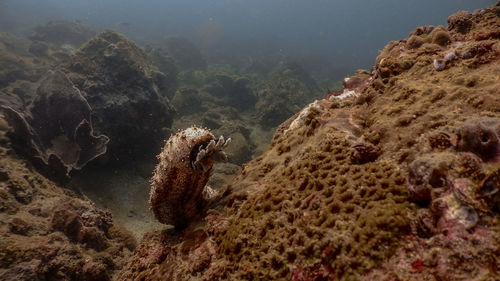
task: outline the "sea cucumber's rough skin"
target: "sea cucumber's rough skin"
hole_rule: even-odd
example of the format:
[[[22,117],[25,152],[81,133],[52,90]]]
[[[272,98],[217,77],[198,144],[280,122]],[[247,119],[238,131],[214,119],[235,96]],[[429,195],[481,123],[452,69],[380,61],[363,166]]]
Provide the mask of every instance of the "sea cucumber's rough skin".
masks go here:
[[[150,207],[155,216],[161,223],[168,224],[172,224],[177,227],[184,227],[202,210],[205,201],[204,194],[210,194],[211,190],[206,186],[215,160],[214,155],[221,151],[216,150],[207,152],[201,160],[196,158],[200,151],[200,147],[204,148],[211,142],[216,140],[214,136],[208,129],[192,127],[178,132],[167,140],[164,147],[161,152],[157,157],[159,162],[155,169],[151,182],[150,199]],[[195,160],[199,160],[200,163],[196,163]]]
[[[498,144],[500,117],[500,62],[500,21],[499,5],[473,12],[463,20],[451,17],[449,29],[428,26],[418,28],[409,35],[419,38],[390,42],[380,53],[372,71],[356,73],[355,93],[339,99],[335,93],[313,103],[279,126],[267,151],[244,166],[205,216],[204,221],[180,233],[152,232],[144,239],[128,265],[119,275],[120,279],[143,280],[287,280],[297,281],[340,280],[499,280],[500,257],[500,167],[498,161]],[[433,59],[442,59],[449,52],[456,52],[456,58],[445,62],[445,68],[438,72],[433,66]]]

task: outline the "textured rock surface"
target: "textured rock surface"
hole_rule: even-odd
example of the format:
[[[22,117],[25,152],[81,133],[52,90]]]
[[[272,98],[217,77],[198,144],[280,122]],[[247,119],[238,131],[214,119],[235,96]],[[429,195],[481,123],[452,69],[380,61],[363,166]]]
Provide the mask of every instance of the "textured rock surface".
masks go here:
[[[372,72],[358,73],[361,84],[348,86],[357,89],[356,94],[342,99],[331,97],[313,103],[279,126],[267,152],[245,165],[204,218],[181,233],[169,232],[155,232],[145,236],[127,267],[121,271],[120,277],[139,280],[336,280],[498,280],[500,247],[498,200],[498,164],[496,159],[500,102],[498,94],[500,66],[499,62],[500,40],[496,37],[500,24],[497,6],[449,19],[450,28],[421,27],[412,32],[413,39],[389,43],[380,54]],[[438,71],[433,64],[434,59],[443,61],[445,67]],[[456,51],[455,59],[446,55]]]
[[[222,136],[217,140],[209,130],[195,127],[191,127],[177,133],[169,138],[161,152],[157,157],[159,162],[155,169],[151,181],[150,200],[150,206],[156,218],[164,224],[171,224],[179,228],[184,228],[202,211],[206,202],[216,194],[210,187],[206,186],[210,176],[215,161],[226,161],[227,157],[222,150],[229,144],[230,138],[225,141]]]
[[[81,199],[73,192],[58,186],[37,173],[29,163],[20,159],[12,150],[3,127],[0,132],[0,234],[0,280],[111,280],[115,272],[121,268],[136,244],[135,240],[126,230],[114,223],[110,213],[95,207],[91,202]]]
[[[170,127],[174,112],[168,100],[160,91],[155,81],[158,71],[151,63],[146,53],[125,37],[113,31],[106,31],[101,33],[82,46],[67,63],[59,67],[82,93],[92,108],[92,116],[95,127],[97,133],[104,134],[110,138],[109,149],[110,157],[117,160],[138,155],[143,156],[149,152],[144,150],[151,149],[150,153],[154,153],[159,146],[158,140],[164,139],[165,134],[161,128]]]
[[[437,279],[457,280],[498,278],[495,272],[489,269],[498,267],[498,242],[500,238],[500,229],[498,211],[500,181],[498,159],[500,145],[498,141],[500,118],[483,117],[469,119],[463,124],[447,132],[438,131],[419,140],[426,151],[408,166],[408,185],[410,200],[418,203],[419,207],[412,224],[412,234],[390,259],[384,263],[382,269],[376,270],[366,276],[367,280],[385,280],[383,276],[389,274],[408,279],[417,280],[424,276],[433,276]]]

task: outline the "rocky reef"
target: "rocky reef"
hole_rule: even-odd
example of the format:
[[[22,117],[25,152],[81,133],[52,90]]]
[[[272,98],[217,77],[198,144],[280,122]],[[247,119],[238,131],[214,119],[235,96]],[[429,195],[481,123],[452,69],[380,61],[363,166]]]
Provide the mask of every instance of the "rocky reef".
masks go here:
[[[116,210],[90,196],[98,180],[109,193],[117,183],[109,181],[109,171],[130,160],[143,157],[151,159],[161,146],[161,140],[169,134],[174,111],[164,93],[170,82],[152,63],[148,55],[131,41],[114,31],[107,31],[96,36],[79,49],[65,48],[66,42],[34,41],[0,33],[0,153],[0,216],[3,220],[0,224],[0,280],[112,280],[136,246],[136,237],[121,225],[129,210],[117,215]],[[106,175],[93,178],[87,173],[91,168],[87,163],[99,157],[101,161],[92,161]],[[135,173],[133,179],[141,179],[147,186],[147,180]],[[76,179],[75,174],[80,176],[79,184],[67,183]],[[143,207],[147,211],[147,196]]]
[[[181,37],[168,37],[162,45],[143,49],[122,35],[110,30],[97,34],[77,23],[54,22],[38,27],[29,41],[0,32],[0,237],[0,280],[17,280],[388,280],[500,280],[500,249],[500,4],[473,12],[461,11],[449,17],[446,26],[421,26],[410,32],[407,38],[388,43],[379,54],[372,69],[358,71],[343,80],[343,89],[318,95],[318,86],[305,70],[291,61],[268,64],[258,73],[222,65],[208,65],[194,45]],[[117,223],[128,220],[143,232],[130,233]],[[161,222],[136,245],[134,237],[152,228],[154,217]],[[51,180],[72,176],[72,184],[62,188]],[[161,151],[148,189],[154,156]],[[146,214],[148,191],[151,214],[136,215],[137,209]],[[122,209],[113,209],[112,200],[121,201]]]
[[[204,69],[207,64],[200,51],[194,44],[187,39],[181,36],[168,36],[162,43],[162,45],[179,66],[184,69]]]
[[[166,133],[162,128],[169,128],[175,111],[157,85],[163,83],[164,76],[151,62],[147,54],[130,40],[114,31],[104,31],[83,45],[69,61],[57,68],[64,72],[76,87],[82,92],[92,109],[92,118],[95,125],[96,134],[104,134],[110,138],[108,156],[113,160],[132,157],[139,154],[144,156],[145,148],[150,148],[154,150],[160,146],[159,141],[165,137]]]
[[[7,127],[4,120],[0,118],[0,179],[0,232],[2,236],[0,240],[0,280],[112,280],[115,272],[122,267],[136,245],[135,238],[125,229],[114,222],[109,212],[98,208],[91,202],[83,199],[71,190],[61,187],[37,173],[32,165],[15,154],[5,134]]]
[[[80,169],[91,160],[105,153],[109,139],[105,135],[94,136],[90,115],[91,106],[63,73],[50,71],[37,90],[37,95],[25,114],[16,111],[10,107],[3,107],[3,111],[7,121],[13,128],[11,135],[17,149],[34,162],[39,168],[52,177],[61,179],[69,176],[69,172],[74,169]]]
[[[44,55],[29,52],[34,43],[7,35],[0,36],[4,51],[0,56],[0,60],[6,64],[1,74],[0,90],[2,110],[13,129],[12,138],[15,147],[21,153],[28,156],[46,174],[57,180],[68,175],[71,170],[80,169],[89,161],[101,155],[105,155],[106,159],[119,162],[140,155],[153,155],[161,145],[160,141],[168,134],[175,111],[162,90],[167,88],[166,76],[153,65],[148,55],[131,41],[114,31],[106,31],[93,38],[70,56],[58,56],[58,51],[47,45]]]
[[[344,88],[308,105],[278,127],[267,151],[247,164],[221,192],[222,196],[210,205],[206,214],[182,232],[171,230],[155,231],[145,235],[128,264],[118,275],[119,279],[144,280],[405,280],[498,280],[500,267],[499,192],[499,147],[500,101],[498,96],[500,65],[500,4],[471,13],[461,12],[448,18],[448,27],[418,27],[405,39],[389,43],[380,53],[371,71],[358,71],[354,77],[344,80]]]
[[[204,71],[184,71],[179,74],[179,87],[170,101],[179,112],[173,123],[174,128],[183,129],[194,124],[205,126],[212,129],[214,133],[231,137],[233,141],[226,151],[229,161],[226,165],[242,165],[263,152],[267,147],[272,135],[272,130],[318,95],[318,88],[311,76],[300,66],[290,61],[277,63],[269,76],[262,76],[255,73],[234,69],[228,66],[210,66]],[[234,166],[229,170],[234,170]]]

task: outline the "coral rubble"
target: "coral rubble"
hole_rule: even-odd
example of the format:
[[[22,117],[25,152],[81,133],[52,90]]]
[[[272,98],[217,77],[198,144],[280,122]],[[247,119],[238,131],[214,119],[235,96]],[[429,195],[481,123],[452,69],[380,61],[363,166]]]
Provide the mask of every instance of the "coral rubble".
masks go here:
[[[344,90],[312,103],[279,126],[267,151],[244,166],[207,213],[182,232],[156,231],[146,235],[129,263],[120,273],[119,278],[137,280],[392,280],[498,280],[500,264],[499,170],[498,166],[500,107],[499,87],[500,21],[498,5],[471,13],[461,12],[448,18],[448,28],[427,26],[418,28],[406,39],[389,43],[380,53],[372,70],[358,72],[355,77],[346,81]],[[342,93],[356,93],[338,97]]]
[[[159,163],[156,167],[151,180],[150,206],[156,218],[164,224],[172,224],[176,227],[186,227],[195,216],[201,211],[206,201],[215,196],[214,191],[207,184],[213,165],[215,161],[226,161],[227,157],[222,150],[228,145],[231,139],[224,140],[223,135],[217,140],[209,130],[195,127],[191,127],[175,134],[166,141],[163,149],[158,156]]]

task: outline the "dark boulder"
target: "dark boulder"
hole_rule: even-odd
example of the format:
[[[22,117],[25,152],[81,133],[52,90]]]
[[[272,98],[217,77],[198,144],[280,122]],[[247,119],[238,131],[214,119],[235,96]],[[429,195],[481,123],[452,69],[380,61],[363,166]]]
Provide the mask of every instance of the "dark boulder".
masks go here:
[[[147,155],[149,150],[156,153],[165,137],[163,128],[167,128],[171,126],[174,110],[170,103],[154,79],[161,76],[159,71],[151,62],[148,55],[139,47],[119,33],[112,31],[105,31],[90,40],[77,51],[70,61],[60,67],[83,93],[92,108],[92,117],[97,131],[110,137],[109,154],[112,158],[122,160],[126,158]]]
[[[18,151],[26,155],[43,171],[56,178],[65,178],[72,169],[80,169],[91,160],[106,152],[106,146],[109,140],[105,135],[94,135],[90,116],[91,108],[81,93],[61,71],[50,71],[38,87],[36,96],[25,113],[21,113],[9,107],[2,107],[6,119],[12,128],[11,137]]]

